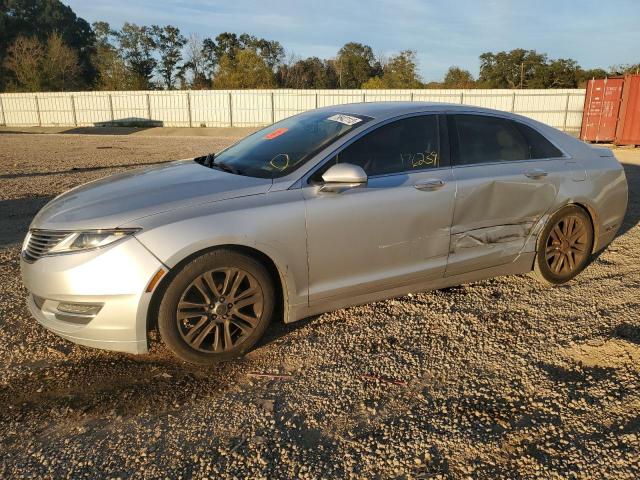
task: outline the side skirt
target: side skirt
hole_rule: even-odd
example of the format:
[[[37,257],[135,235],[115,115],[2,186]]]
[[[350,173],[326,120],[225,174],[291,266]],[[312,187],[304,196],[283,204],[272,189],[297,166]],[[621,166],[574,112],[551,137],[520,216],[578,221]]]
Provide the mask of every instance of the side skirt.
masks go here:
[[[331,298],[316,302],[308,306],[300,305],[291,307],[289,311],[289,323],[314,315],[351,306],[355,306],[405,295],[409,293],[422,292],[440,289],[462,284],[474,282],[495,277],[528,273],[532,270],[536,252],[522,253],[510,263],[489,268],[428,281],[426,282],[403,285],[387,289],[349,297]]]

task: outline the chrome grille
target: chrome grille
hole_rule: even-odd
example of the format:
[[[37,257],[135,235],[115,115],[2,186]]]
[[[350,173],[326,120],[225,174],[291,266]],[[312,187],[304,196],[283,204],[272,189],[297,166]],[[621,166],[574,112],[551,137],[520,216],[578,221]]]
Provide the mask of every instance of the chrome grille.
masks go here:
[[[31,230],[29,240],[23,252],[25,259],[30,261],[34,261],[40,258],[48,252],[52,248],[69,235],[70,232],[37,230]]]

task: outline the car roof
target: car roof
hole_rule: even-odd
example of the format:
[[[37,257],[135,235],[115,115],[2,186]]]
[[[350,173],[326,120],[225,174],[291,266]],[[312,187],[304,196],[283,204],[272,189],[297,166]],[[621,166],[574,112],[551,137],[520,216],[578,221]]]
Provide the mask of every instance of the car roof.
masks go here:
[[[591,147],[577,139],[555,128],[534,119],[510,112],[470,105],[434,102],[386,101],[377,101],[334,105],[323,107],[305,112],[300,115],[310,112],[324,112],[329,115],[338,113],[368,116],[373,118],[375,124],[380,124],[399,116],[416,113],[454,113],[458,112],[494,115],[514,120],[532,127],[564,152],[569,157],[581,154]],[[316,154],[317,157],[326,160],[328,156],[354,137],[358,136],[361,132],[357,128],[352,131]],[[309,162],[307,167],[303,167],[278,180],[289,188],[300,180],[316,166],[317,162]],[[371,126],[376,129],[376,125]]]
[[[473,112],[493,114],[499,114],[503,116],[520,117],[507,112],[474,106],[449,103],[431,102],[393,101],[380,101],[376,102],[365,102],[335,105],[319,108],[320,111],[324,110],[328,112],[338,112],[346,114],[362,115],[371,117],[378,120],[394,117],[399,115],[426,112],[453,112],[458,111],[463,112]]]

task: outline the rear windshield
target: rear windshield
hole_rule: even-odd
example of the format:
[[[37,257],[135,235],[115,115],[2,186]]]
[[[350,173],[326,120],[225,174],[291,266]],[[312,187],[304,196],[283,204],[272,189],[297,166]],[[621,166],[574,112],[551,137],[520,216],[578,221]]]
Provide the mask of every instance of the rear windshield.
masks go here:
[[[320,151],[342,136],[366,123],[371,117],[322,110],[306,112],[283,120],[261,130],[233,145],[216,156],[214,162],[224,164],[233,168],[236,173],[252,177],[275,178],[284,176],[294,171]]]

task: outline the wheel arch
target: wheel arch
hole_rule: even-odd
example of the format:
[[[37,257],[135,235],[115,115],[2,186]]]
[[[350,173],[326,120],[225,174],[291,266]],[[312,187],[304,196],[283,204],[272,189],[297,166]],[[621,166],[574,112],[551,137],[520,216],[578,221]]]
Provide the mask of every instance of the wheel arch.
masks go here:
[[[194,259],[207,253],[218,250],[227,250],[242,254],[252,258],[260,262],[267,270],[273,282],[276,293],[276,315],[280,314],[283,315],[285,323],[288,321],[288,305],[287,284],[286,279],[282,271],[271,257],[257,248],[245,245],[235,244],[221,244],[212,246],[193,252],[172,266],[162,278],[154,290],[147,311],[146,327],[147,337],[150,331],[157,329],[157,320],[160,304],[165,291],[172,280],[182,267]]]
[[[595,208],[586,201],[577,200],[568,203],[564,206],[576,206],[582,209],[587,214],[590,219],[592,226],[594,238],[592,249],[592,253],[596,252],[598,248],[597,242],[599,237],[600,229],[598,221],[597,213]]]
[[[552,211],[545,217],[547,219],[540,229],[537,236],[536,245],[537,245],[548,220],[565,207],[572,206],[580,207],[588,216],[591,222],[594,236],[594,240],[591,254],[597,251],[597,242],[600,228],[599,227],[597,213],[595,209],[588,201],[582,200],[571,200]]]

